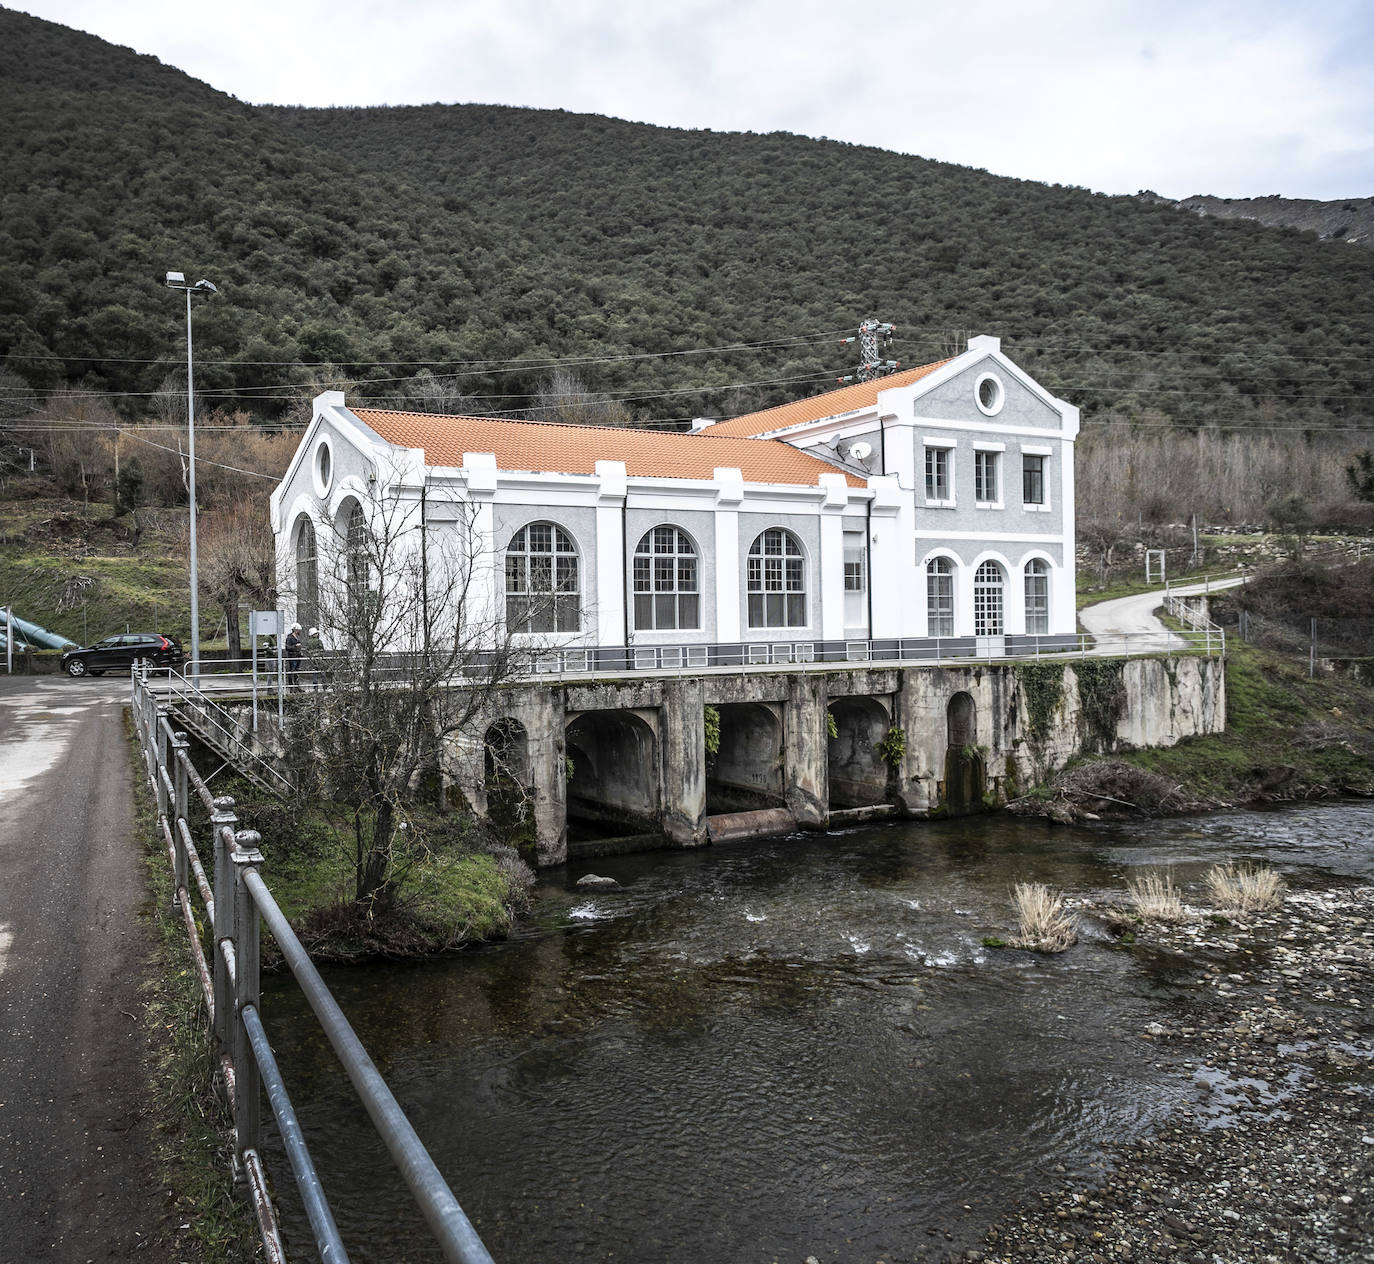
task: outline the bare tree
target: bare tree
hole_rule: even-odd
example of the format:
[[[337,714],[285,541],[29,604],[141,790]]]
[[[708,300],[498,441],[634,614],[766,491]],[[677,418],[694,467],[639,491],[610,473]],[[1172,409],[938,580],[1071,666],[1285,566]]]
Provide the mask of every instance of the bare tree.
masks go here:
[[[296,594],[298,608],[314,599],[318,613],[318,649],[307,657],[307,681],[319,684],[299,697],[288,734],[299,792],[310,802],[344,810],[353,852],[356,904],[368,915],[388,910],[408,867],[420,858],[411,844],[410,814],[422,784],[436,780],[445,741],[473,727],[491,704],[493,691],[517,674],[533,650],[521,644],[530,640],[507,630],[489,550],[475,538],[471,516],[451,525],[451,539],[442,545],[425,524],[419,500],[384,493],[353,505],[336,531],[321,534],[321,546],[312,568],[319,591]]]
[[[243,499],[228,508],[205,516],[201,529],[198,569],[201,589],[223,610],[227,622],[229,658],[242,658],[242,644],[239,622],[240,606],[245,599],[256,602],[261,609],[273,608],[276,600],[275,567],[275,546],[264,505]]]
[[[405,383],[401,393],[404,406],[417,412],[453,416],[480,416],[489,413],[488,403],[483,399],[465,394],[455,377],[437,376],[429,369],[423,369]]]
[[[624,404],[592,389],[577,374],[560,366],[541,382],[539,390],[533,398],[530,415],[533,420],[579,425],[598,425],[624,427],[633,425],[633,415]]]
[[[50,468],[69,495],[79,495],[88,504],[113,485],[113,441],[119,430],[118,419],[105,402],[76,392],[62,391],[49,397],[41,430],[36,425],[33,431],[34,442],[45,455]]]

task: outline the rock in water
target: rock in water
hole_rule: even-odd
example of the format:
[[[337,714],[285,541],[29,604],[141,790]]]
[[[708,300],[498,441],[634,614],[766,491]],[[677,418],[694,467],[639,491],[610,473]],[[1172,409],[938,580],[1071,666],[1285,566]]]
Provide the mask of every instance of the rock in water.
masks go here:
[[[577,880],[576,887],[583,888],[619,889],[620,885],[614,878],[593,874],[587,874]]]

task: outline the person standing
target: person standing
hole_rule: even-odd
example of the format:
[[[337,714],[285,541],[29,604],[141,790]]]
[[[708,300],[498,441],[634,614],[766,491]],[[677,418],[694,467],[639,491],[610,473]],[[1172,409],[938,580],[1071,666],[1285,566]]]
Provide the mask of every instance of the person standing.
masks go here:
[[[301,625],[295,622],[292,626],[286,639],[284,648],[286,661],[288,688],[294,688],[298,686],[300,662],[302,654]]]

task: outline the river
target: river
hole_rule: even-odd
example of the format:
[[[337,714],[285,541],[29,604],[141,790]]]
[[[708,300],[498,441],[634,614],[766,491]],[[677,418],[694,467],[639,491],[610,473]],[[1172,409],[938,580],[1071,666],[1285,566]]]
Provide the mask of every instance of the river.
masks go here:
[[[999,815],[948,822],[911,822],[597,861],[542,875],[533,910],[511,940],[432,962],[326,970],[331,987],[499,1264],[632,1261],[636,1264],[867,1263],[935,1259],[980,1244],[985,1227],[1021,1198],[1101,1164],[1103,1144],[1148,1133],[1196,1090],[1190,1071],[1139,1035],[1147,1023],[1207,1002],[1204,994],[1180,984],[1204,963],[1113,939],[1088,916],[1078,946],[1055,958],[983,946],[1014,931],[1008,893],[1015,881],[1046,881],[1076,899],[1121,897],[1132,871],[1167,865],[1188,896],[1201,903],[1205,870],[1218,860],[1266,860],[1299,889],[1370,879],[1374,804],[1345,804],[1055,829]],[[289,978],[268,981],[263,1012],[346,1243],[355,1262],[441,1259]],[[309,1232],[272,1130],[264,1154],[275,1173],[288,1241],[309,1258]],[[617,878],[623,890],[588,894],[571,885],[588,870]]]

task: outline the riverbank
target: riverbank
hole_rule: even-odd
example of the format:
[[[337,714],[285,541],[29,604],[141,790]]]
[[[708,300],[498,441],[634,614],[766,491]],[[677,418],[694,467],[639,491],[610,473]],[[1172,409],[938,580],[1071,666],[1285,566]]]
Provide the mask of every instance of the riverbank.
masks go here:
[[[1107,1151],[1107,1171],[1095,1188],[1057,1188],[989,1230],[984,1247],[953,1257],[996,1264],[1093,1264],[1175,1260],[1198,1264],[1340,1264],[1374,1258],[1374,887],[1358,886],[1330,891],[1290,893],[1280,911],[1225,925],[1200,917],[1180,926],[1149,924],[1139,932],[1140,950],[1176,953],[1202,964],[1181,982],[1198,997],[1185,1016],[1122,1035],[1139,1043],[1141,1058],[1163,1057],[1193,1076],[1194,1102],[1156,1136]]]
[[[1374,690],[1356,674],[1324,670],[1309,678],[1307,662],[1230,640],[1226,662],[1227,721],[1225,733],[1183,740],[1172,747],[1127,750],[1075,759],[1038,789],[1008,805],[1017,814],[1045,816],[1062,822],[1105,815],[1181,815],[1254,804],[1374,795]]]

